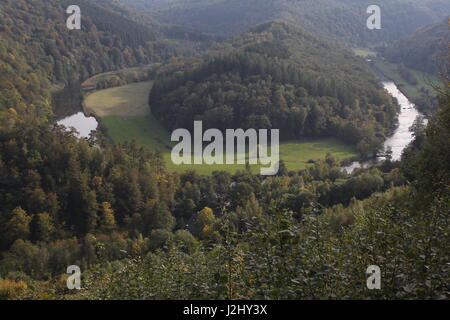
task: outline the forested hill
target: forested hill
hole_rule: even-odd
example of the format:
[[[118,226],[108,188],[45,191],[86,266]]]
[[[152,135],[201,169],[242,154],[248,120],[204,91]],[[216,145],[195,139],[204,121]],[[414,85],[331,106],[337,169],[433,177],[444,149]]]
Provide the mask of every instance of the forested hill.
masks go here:
[[[447,19],[439,23],[420,28],[413,34],[403,38],[382,50],[383,55],[393,62],[398,63],[402,63],[408,67],[434,74],[441,72],[445,69],[443,62],[448,60],[444,56],[448,54],[446,50],[450,41],[450,35],[449,20]]]
[[[64,85],[72,80],[76,81],[100,72],[119,69],[123,67],[162,61],[175,55],[194,52],[204,41],[197,33],[180,33],[178,28],[163,26],[133,12],[114,2],[107,0],[88,1],[84,0],[76,1],[82,12],[82,30],[68,30],[66,23],[67,18],[66,9],[73,2],[66,0],[38,0],[34,1],[20,0],[3,0],[0,4],[0,108],[24,109],[24,105],[33,104],[42,115],[49,110],[49,90],[52,84]]]
[[[281,128],[281,139],[295,139],[303,137],[336,136],[357,147],[362,154],[369,154],[374,151],[393,124],[397,108],[363,61],[338,45],[323,40],[297,27],[277,20],[263,24],[193,59],[178,60],[166,66],[167,74],[154,84],[150,98],[151,111],[169,129],[184,127],[191,128],[194,119],[203,120],[206,127],[221,128]]]
[[[303,26],[308,30],[328,36],[333,36],[352,44],[363,45],[372,45],[376,42],[382,42],[394,40],[411,33],[421,26],[437,22],[447,16],[450,11],[450,2],[446,0],[380,0],[375,3],[370,0],[217,0],[213,1],[207,0],[152,1],[138,0],[118,0],[123,3],[143,10],[161,22],[168,22],[191,27],[204,31],[227,35],[235,34],[245,31],[255,25],[271,19],[282,19]],[[366,21],[369,16],[366,12],[368,6],[376,4],[381,7],[382,30],[367,30]]]

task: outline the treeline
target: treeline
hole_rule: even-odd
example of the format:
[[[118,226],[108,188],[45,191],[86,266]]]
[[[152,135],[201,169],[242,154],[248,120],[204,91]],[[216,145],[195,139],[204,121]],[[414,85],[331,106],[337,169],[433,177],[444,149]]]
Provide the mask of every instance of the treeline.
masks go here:
[[[374,76],[362,61],[337,45],[327,42],[293,26],[280,22],[270,22],[254,28],[250,32],[235,38],[193,59],[177,60],[165,67],[152,89],[149,101],[153,114],[169,129],[193,127],[193,119],[203,121],[205,127],[222,129],[229,128],[279,128],[282,139],[295,139],[306,137],[336,136],[353,145],[365,156],[372,156],[396,122],[397,106],[383,90]]]
[[[154,78],[155,70],[150,68],[144,68],[141,70],[125,70],[117,72],[109,76],[102,77],[98,80],[93,81],[97,90],[116,87],[126,85],[132,83],[147,81]]]

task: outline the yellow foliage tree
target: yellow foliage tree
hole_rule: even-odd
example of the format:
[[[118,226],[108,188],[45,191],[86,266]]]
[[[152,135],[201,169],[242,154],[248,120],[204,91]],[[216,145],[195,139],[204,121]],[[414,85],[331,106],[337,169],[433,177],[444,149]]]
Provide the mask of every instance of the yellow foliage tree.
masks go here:
[[[214,229],[214,225],[217,220],[212,209],[208,207],[204,207],[197,215],[196,224],[196,229],[200,238],[203,239],[213,240],[219,236],[218,232]]]
[[[102,209],[101,224],[100,228],[102,232],[111,232],[115,230],[116,228],[116,223],[115,219],[114,212],[109,202],[103,202],[102,205]]]

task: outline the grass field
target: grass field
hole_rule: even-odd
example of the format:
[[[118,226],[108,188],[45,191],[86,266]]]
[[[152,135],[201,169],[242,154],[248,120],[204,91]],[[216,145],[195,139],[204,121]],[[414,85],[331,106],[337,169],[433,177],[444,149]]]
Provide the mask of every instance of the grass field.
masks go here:
[[[122,143],[128,141],[134,141],[150,150],[160,150],[165,160],[167,168],[172,171],[182,172],[188,170],[194,170],[204,174],[210,174],[215,171],[221,170],[233,173],[239,170],[245,169],[245,165],[175,165],[171,160],[171,151],[174,144],[170,140],[170,135],[151,114],[147,104],[151,83],[146,82],[142,83],[136,83],[121,87],[98,91],[88,96],[84,106],[101,118],[102,125],[106,128],[108,136],[116,143]],[[316,160],[324,158],[329,151],[341,160],[356,156],[354,150],[336,139],[329,138],[327,139],[314,139],[299,141],[284,142],[280,146],[280,156],[289,170],[298,170],[306,168],[309,160]],[[253,172],[259,172],[260,165],[251,165]]]
[[[87,113],[92,113],[99,117],[102,117],[114,115],[121,116],[144,116],[149,114],[150,112],[148,104],[148,99],[152,84],[152,82],[140,82],[123,86],[97,91],[87,96],[84,102],[84,105]]]
[[[288,170],[300,170],[312,165],[307,162],[310,160],[316,160],[325,158],[328,152],[334,154],[337,158],[341,160],[356,156],[351,147],[344,145],[336,139],[331,138],[327,139],[322,139],[286,142],[280,144],[280,157],[285,163]],[[239,170],[244,170],[246,165],[175,165],[171,160],[171,155],[169,150],[165,149],[163,154],[167,168],[172,171],[182,172],[188,170],[195,170],[204,174],[210,174],[218,170],[234,173]],[[260,172],[261,165],[251,165],[252,170],[255,174]],[[241,158],[242,154],[237,156]]]
[[[312,165],[307,161],[312,159],[316,160],[325,158],[328,151],[342,160],[356,155],[350,147],[346,146],[334,139],[330,138],[330,139],[295,141],[280,144],[280,157],[285,163],[288,170],[300,170]],[[165,152],[163,154],[167,168],[172,171],[181,172],[188,170],[195,170],[203,174],[210,174],[216,171],[225,171],[231,173],[235,173],[236,171],[245,169],[245,165],[175,165],[171,160],[170,152]],[[261,165],[251,165],[252,172],[256,173],[260,172]]]
[[[107,116],[101,118],[102,124],[106,127],[108,134],[113,141],[117,143],[121,143],[134,140],[139,144],[147,147],[152,150],[157,150],[155,149],[170,151],[173,145],[170,140],[170,136],[167,132],[152,115],[148,115],[146,116]]]
[[[109,116],[102,118],[102,123],[106,128],[108,134],[114,142],[119,143],[130,141],[135,141],[140,145],[144,146],[152,150],[159,150],[162,152],[167,168],[172,171],[181,172],[188,170],[194,170],[204,174],[210,174],[215,171],[220,170],[232,173],[245,168],[245,165],[175,165],[171,160],[171,150],[174,145],[170,140],[170,136],[167,132],[150,114],[146,116],[135,116],[131,117],[117,116]],[[357,156],[352,148],[333,138],[326,139],[311,139],[300,141],[283,142],[280,146],[280,156],[289,170],[298,170],[306,168],[309,160],[316,160],[324,158],[329,151],[341,160]],[[251,165],[253,172],[259,172],[260,165]]]
[[[369,49],[365,48],[357,48],[353,50],[355,54],[355,55],[366,58],[373,57],[375,57],[377,53]]]

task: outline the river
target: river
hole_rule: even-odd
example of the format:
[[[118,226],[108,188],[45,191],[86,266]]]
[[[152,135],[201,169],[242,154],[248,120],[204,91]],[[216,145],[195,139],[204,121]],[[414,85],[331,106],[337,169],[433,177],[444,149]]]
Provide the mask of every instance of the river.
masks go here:
[[[89,138],[91,131],[95,131],[98,126],[97,120],[93,117],[86,117],[83,112],[79,112],[56,122],[60,125],[63,125],[68,128],[74,128],[78,132],[77,136],[80,138]]]
[[[406,96],[398,89],[394,82],[390,81],[383,81],[382,83],[387,92],[397,99],[401,109],[398,118],[398,126],[393,135],[386,140],[384,144],[384,150],[390,147],[392,150],[392,160],[396,161],[401,159],[402,152],[409,144],[413,139],[413,135],[410,129],[417,117],[421,115],[414,104],[410,102]],[[350,173],[357,168],[364,168],[384,160],[385,158],[381,157],[372,161],[358,162],[354,162],[348,166],[344,167],[345,170]]]

